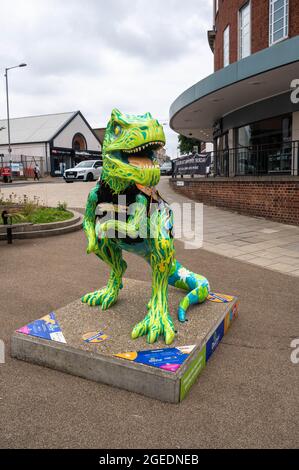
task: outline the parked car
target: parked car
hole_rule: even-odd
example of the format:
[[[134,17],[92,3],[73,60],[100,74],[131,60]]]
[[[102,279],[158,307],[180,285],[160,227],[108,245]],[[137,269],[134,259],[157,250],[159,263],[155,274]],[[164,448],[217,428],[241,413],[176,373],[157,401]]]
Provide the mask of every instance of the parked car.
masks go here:
[[[169,161],[165,161],[160,167],[160,171],[161,175],[171,175],[172,173],[172,163]]]
[[[84,181],[92,181],[96,180],[100,177],[102,170],[102,160],[86,160],[81,162],[74,167],[75,168],[66,169],[63,176],[66,183],[68,183],[79,180]]]

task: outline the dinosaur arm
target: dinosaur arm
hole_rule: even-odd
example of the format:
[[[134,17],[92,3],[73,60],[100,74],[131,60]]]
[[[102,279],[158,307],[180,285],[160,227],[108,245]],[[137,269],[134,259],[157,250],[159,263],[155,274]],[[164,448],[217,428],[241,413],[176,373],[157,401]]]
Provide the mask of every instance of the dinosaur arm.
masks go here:
[[[131,238],[137,238],[140,233],[143,233],[147,226],[147,198],[142,195],[138,195],[135,203],[131,205],[129,209],[130,213],[129,217],[127,222],[116,220],[110,220],[103,223],[100,227],[100,231],[104,234],[110,230],[114,230],[127,236]],[[144,235],[146,238],[146,230]]]
[[[98,201],[98,196],[99,182],[90,192],[87,201],[85,213],[83,223],[83,228],[87,238],[88,242],[87,252],[88,254],[95,251],[97,242],[96,232],[95,231],[95,227],[96,209]]]

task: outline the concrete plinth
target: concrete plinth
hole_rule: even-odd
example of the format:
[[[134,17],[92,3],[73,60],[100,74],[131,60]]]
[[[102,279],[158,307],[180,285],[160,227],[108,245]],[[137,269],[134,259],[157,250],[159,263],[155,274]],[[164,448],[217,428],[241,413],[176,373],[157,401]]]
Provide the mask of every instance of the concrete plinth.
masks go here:
[[[178,322],[176,313],[179,302],[186,293],[174,288],[169,288],[169,307],[178,333],[172,345],[166,346],[162,338],[152,346],[148,344],[145,337],[132,340],[130,335],[134,325],[143,319],[146,313],[146,305],[152,292],[150,283],[126,279],[117,304],[105,312],[97,307],[90,307],[78,300],[56,311],[48,321],[54,323],[62,331],[54,338],[64,342],[32,336],[28,328],[22,329],[23,333],[15,332],[12,337],[11,353],[13,357],[98,382],[103,383],[146,395],[164,401],[176,403],[184,399],[229,327],[232,320],[238,315],[237,298],[227,303],[218,303],[207,301],[203,304],[191,307],[188,312],[188,321],[183,324]],[[184,346],[195,345],[188,352],[183,363],[176,368],[161,368],[137,362],[132,359],[143,351],[169,349],[169,353],[173,353],[173,348],[181,347],[183,352],[187,351]],[[99,343],[85,342],[83,338],[87,332],[101,332],[108,337]],[[114,355],[129,352],[140,352],[129,356],[127,360]]]

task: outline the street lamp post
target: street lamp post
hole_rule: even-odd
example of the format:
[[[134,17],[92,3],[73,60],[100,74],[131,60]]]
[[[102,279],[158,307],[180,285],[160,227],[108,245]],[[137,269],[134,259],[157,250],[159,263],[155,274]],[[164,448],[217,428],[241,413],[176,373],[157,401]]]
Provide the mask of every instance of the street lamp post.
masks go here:
[[[11,154],[11,147],[10,128],[10,124],[9,107],[9,103],[8,84],[8,71],[16,68],[25,67],[28,65],[24,63],[23,63],[16,66],[7,68],[5,69],[6,87],[6,94],[7,114],[7,121],[8,141],[8,151],[10,156]]]

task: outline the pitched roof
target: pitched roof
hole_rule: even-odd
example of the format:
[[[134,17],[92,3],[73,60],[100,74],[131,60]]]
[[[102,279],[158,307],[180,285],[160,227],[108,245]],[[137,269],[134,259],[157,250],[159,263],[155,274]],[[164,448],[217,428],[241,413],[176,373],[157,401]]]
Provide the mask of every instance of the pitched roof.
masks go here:
[[[50,141],[79,111],[74,112],[62,113],[23,117],[10,119],[10,126],[11,144],[23,143],[46,142]],[[0,120],[0,130],[2,127],[6,128],[0,131],[0,145],[4,145],[8,144],[7,118]]]

